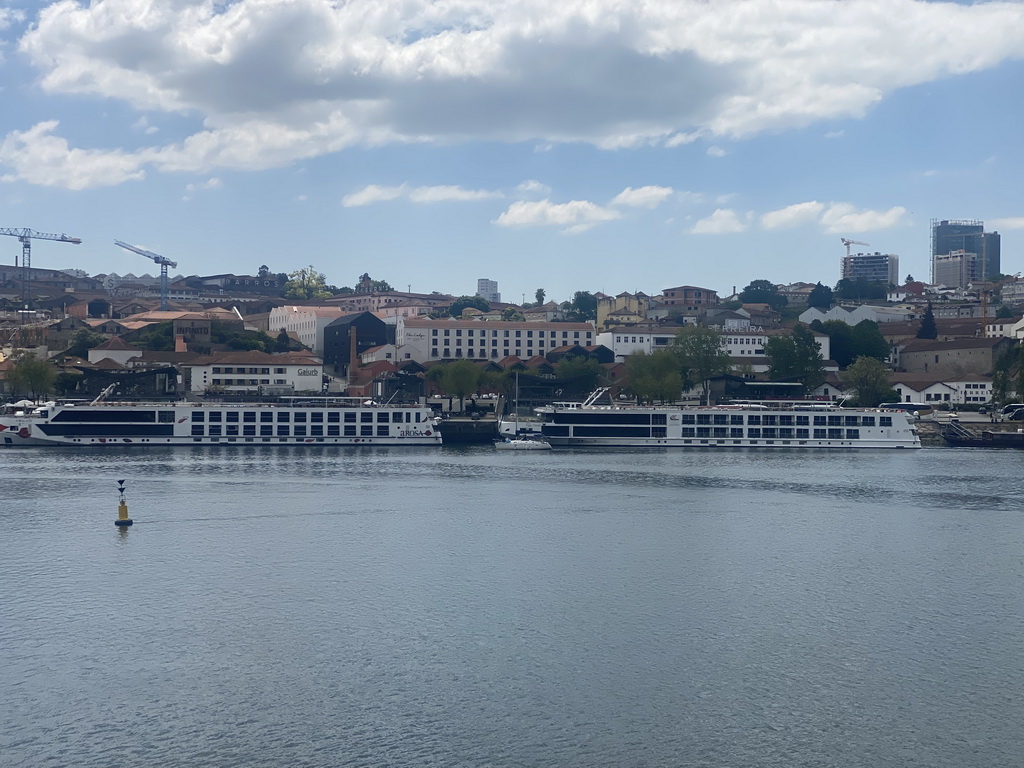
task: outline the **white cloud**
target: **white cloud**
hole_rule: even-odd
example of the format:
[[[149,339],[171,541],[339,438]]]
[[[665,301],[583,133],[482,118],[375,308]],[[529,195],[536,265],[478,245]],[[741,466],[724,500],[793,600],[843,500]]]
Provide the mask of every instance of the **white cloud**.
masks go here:
[[[619,211],[601,207],[589,201],[576,200],[560,204],[556,204],[547,199],[540,201],[519,201],[512,203],[506,211],[502,213],[494,223],[504,227],[526,227],[549,226],[564,227],[563,232],[570,234],[583,232],[598,224],[619,219],[623,216]]]
[[[907,213],[907,209],[901,206],[895,206],[885,211],[865,210],[859,210],[850,203],[831,203],[828,208],[822,215],[821,220],[826,232],[841,235],[886,229],[894,227],[903,222],[904,217]]]
[[[353,146],[400,142],[531,141],[539,152],[563,142],[587,142],[607,148],[659,143],[674,146],[716,136],[741,137],[829,120],[859,117],[894,90],[993,67],[1024,52],[1024,5],[1017,3],[945,3],[914,0],[866,0],[843,3],[760,0],[737,3],[708,3],[701,0],[656,0],[634,4],[613,0],[582,0],[552,5],[545,0],[404,0],[399,4],[368,0],[238,0],[230,3],[106,0],[101,3],[56,2],[43,9],[18,44],[45,91],[97,100],[117,99],[141,111],[186,114],[202,121],[203,129],[175,143],[130,154],[83,149],[97,180],[85,180],[86,171],[40,174],[47,182],[95,186],[138,173],[144,165],[160,171],[210,172],[216,168],[260,169],[280,166]],[[37,178],[21,170],[17,178]]]
[[[355,207],[404,198],[415,203],[462,202],[503,197],[502,192],[483,190],[467,190],[457,186],[423,186],[413,188],[406,184],[398,186],[389,186],[370,185],[355,193],[345,196],[342,200],[342,207]]]
[[[728,153],[722,148],[718,146],[710,146],[706,151],[706,155],[716,158],[720,158],[726,156]]]
[[[118,151],[86,150],[70,148],[65,140],[52,134],[58,126],[58,121],[46,121],[24,132],[16,131],[9,133],[0,144],[0,164],[14,171],[0,176],[0,182],[22,181],[41,186],[53,186],[76,190],[117,185],[126,181],[143,179],[145,174],[142,168],[144,161],[140,156]]]
[[[748,226],[733,209],[716,209],[711,216],[698,220],[690,230],[692,234],[728,234],[744,232]]]
[[[412,189],[409,193],[409,200],[418,203],[428,203],[456,201],[460,202],[499,198],[503,196],[501,192],[484,190],[467,190],[457,186],[429,186]]]
[[[668,199],[673,193],[673,189],[669,187],[657,186],[646,186],[638,188],[628,187],[611,200],[611,204],[615,205],[635,207],[656,208]]]
[[[148,135],[154,134],[159,130],[156,126],[150,125],[146,116],[142,116],[132,125],[133,129],[140,131]]]
[[[991,230],[1011,230],[1024,229],[1024,216],[1019,217],[1013,217],[990,219],[986,220],[986,226]]]
[[[547,185],[532,179],[522,181],[516,188],[516,191],[525,194],[536,194],[549,195],[552,189]]]
[[[836,139],[840,138],[844,136],[844,130],[836,130],[824,133],[824,138],[829,139]]]
[[[793,228],[809,222],[817,221],[825,207],[822,203],[814,201],[790,205],[784,208],[767,213],[761,216],[761,226],[767,230]]]

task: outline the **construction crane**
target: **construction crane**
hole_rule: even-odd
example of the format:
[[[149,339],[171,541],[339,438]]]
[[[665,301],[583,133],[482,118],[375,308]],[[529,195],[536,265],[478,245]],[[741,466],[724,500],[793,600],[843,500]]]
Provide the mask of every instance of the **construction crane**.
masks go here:
[[[26,228],[0,228],[0,235],[6,235],[18,237],[22,244],[21,276],[22,296],[23,307],[27,309],[29,275],[31,267],[31,239],[37,239],[52,240],[77,244],[82,242],[80,238],[69,236],[65,234],[53,234],[37,232]],[[18,262],[16,257],[14,266],[18,267]]]
[[[845,238],[841,238],[841,241],[846,248],[846,256],[850,257],[851,253],[850,250],[850,246],[855,244],[858,245],[869,246],[870,244],[865,242],[853,240]]]
[[[165,257],[147,250],[129,244],[121,241],[115,240],[115,244],[125,249],[146,257],[159,264],[161,268],[160,281],[160,310],[166,310],[169,308],[168,303],[168,297],[169,293],[168,284],[168,267],[177,268],[177,263]]]

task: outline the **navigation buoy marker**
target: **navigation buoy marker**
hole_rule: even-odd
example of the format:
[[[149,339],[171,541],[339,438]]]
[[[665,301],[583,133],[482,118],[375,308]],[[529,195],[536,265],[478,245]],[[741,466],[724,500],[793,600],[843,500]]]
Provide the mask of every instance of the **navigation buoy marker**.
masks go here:
[[[118,507],[118,519],[114,521],[115,526],[122,527],[133,525],[133,520],[128,517],[128,507],[124,495],[125,492],[124,485],[125,480],[118,480],[118,491],[120,495]]]

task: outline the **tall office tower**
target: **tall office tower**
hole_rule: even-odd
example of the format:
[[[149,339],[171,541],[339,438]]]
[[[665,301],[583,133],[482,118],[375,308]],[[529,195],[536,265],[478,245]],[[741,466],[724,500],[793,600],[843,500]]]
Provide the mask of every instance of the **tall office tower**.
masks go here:
[[[480,278],[478,282],[476,295],[484,299],[485,301],[499,303],[501,302],[501,296],[498,290],[498,282],[484,278]]]
[[[850,280],[864,279],[871,282],[882,282],[888,285],[900,285],[899,266],[899,259],[897,255],[876,252],[872,254],[861,253],[842,257],[841,266],[841,277]]]
[[[939,283],[935,273],[935,257],[958,251],[977,254],[979,264],[977,278],[991,279],[1001,271],[1000,256],[1000,236],[998,232],[985,233],[983,221],[977,220],[933,220],[931,222],[931,253],[933,266],[932,283]]]
[[[933,283],[943,285],[950,288],[967,288],[970,283],[979,281],[981,272],[980,261],[977,254],[960,250],[944,254],[933,256]]]

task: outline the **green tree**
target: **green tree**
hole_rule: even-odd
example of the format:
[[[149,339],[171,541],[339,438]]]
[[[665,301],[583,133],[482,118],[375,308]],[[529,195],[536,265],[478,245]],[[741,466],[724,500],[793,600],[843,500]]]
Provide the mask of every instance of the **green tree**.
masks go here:
[[[998,319],[1004,319],[1011,318],[1015,316],[1013,310],[1009,307],[1004,304],[1001,304],[996,311],[995,317]]]
[[[173,334],[173,323],[169,321],[163,323],[155,324],[147,328],[145,332],[138,341],[134,342],[144,350],[155,351],[173,351],[175,347],[175,342]]]
[[[1018,344],[1003,352],[996,361],[993,372],[992,381],[992,400],[997,403],[1003,404],[1007,403],[1010,390],[1012,368],[1019,363],[1018,362],[1022,354],[1022,347]]]
[[[325,274],[316,270],[312,264],[308,266],[294,271],[288,274],[288,280],[285,285],[285,298],[300,300],[310,300],[328,298],[331,294],[327,287]]]
[[[830,339],[830,357],[837,362],[841,368],[845,368],[856,359],[855,344],[853,337],[853,328],[841,320],[829,320],[822,323],[815,322],[811,324],[812,330],[818,330],[827,334]]]
[[[86,357],[89,350],[103,343],[107,339],[104,335],[92,331],[86,328],[79,328],[71,335],[69,347],[63,353],[65,356]]]
[[[722,334],[709,328],[698,326],[687,326],[678,333],[671,348],[679,363],[679,369],[685,378],[702,387],[702,400],[710,405],[710,378],[727,372],[731,364],[731,359],[723,347]]]
[[[649,354],[642,351],[629,355],[625,365],[629,388],[638,399],[649,401],[673,402],[679,399],[684,383],[680,370],[678,357],[670,351],[662,349]]]
[[[789,336],[775,336],[769,339],[765,345],[765,354],[770,361],[769,375],[774,380],[795,380],[804,385],[805,390],[813,390],[824,382],[825,378],[820,344],[814,339],[814,332],[804,325],[796,325]]]
[[[890,353],[890,346],[881,332],[877,323],[873,321],[865,319],[853,326],[851,337],[855,353],[855,358],[860,356],[873,357],[883,362],[887,359]]]
[[[525,320],[525,316],[514,307],[510,306],[505,308],[502,312],[502,320],[506,322],[521,322]]]
[[[597,314],[597,299],[590,292],[584,291],[576,291],[571,302],[564,302],[561,306],[566,320],[582,322],[596,320]]]
[[[913,278],[912,274],[908,274],[905,280],[905,284],[908,284],[914,282],[914,278]]]
[[[543,288],[538,288],[535,293],[536,306],[541,306],[545,303],[546,293]]]
[[[451,317],[460,317],[465,309],[470,308],[474,308],[487,313],[490,309],[489,304],[481,296],[472,296],[464,295],[455,299],[448,310]]]
[[[844,387],[856,392],[857,403],[862,407],[874,407],[884,402],[898,399],[898,394],[893,390],[889,381],[890,370],[883,362],[871,357],[860,357],[846,369],[842,376]]]
[[[774,309],[778,310],[788,305],[788,299],[780,294],[775,284],[767,280],[760,279],[753,281],[742,290],[739,297],[744,304],[757,303],[768,304]]]
[[[464,359],[446,363],[440,363],[435,367],[441,370],[436,379],[438,384],[443,391],[452,396],[460,398],[460,411],[464,410],[464,401],[465,397],[477,391],[481,377],[481,370],[473,363]]]
[[[885,299],[889,285],[883,282],[872,282],[862,278],[851,280],[842,277],[837,283],[833,293],[836,298],[850,300],[862,300]]]
[[[808,303],[810,307],[825,309],[831,307],[833,300],[833,289],[818,282],[808,295]]]
[[[257,277],[262,278],[266,278],[270,276],[270,271],[268,266],[264,264],[260,266],[257,273]]]
[[[928,302],[925,313],[922,316],[920,325],[916,337],[920,339],[936,339],[938,334],[937,327],[931,302]]]
[[[274,352],[279,353],[287,352],[291,345],[291,339],[286,330],[282,328],[275,339],[274,348]]]
[[[605,373],[604,369],[596,360],[584,355],[566,356],[556,364],[555,369],[556,376],[560,379],[573,380],[571,389],[576,390],[591,391],[597,388],[599,382]]]
[[[41,360],[31,353],[22,351],[15,356],[15,361],[8,371],[7,378],[10,385],[17,392],[28,395],[31,399],[37,401],[52,391],[57,377],[56,369],[48,362]]]

